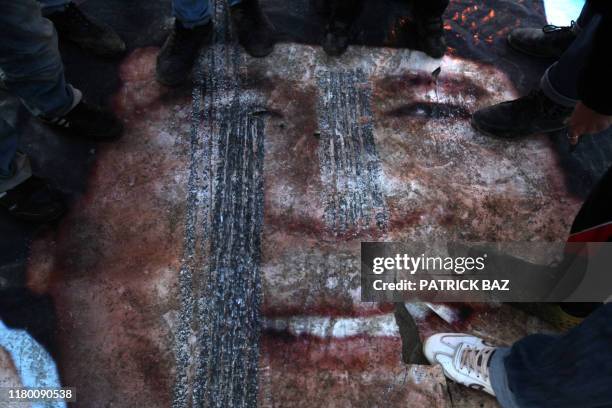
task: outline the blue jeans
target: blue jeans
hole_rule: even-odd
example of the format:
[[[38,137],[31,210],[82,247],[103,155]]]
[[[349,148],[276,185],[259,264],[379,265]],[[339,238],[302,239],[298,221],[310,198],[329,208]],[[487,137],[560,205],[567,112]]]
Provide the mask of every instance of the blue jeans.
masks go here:
[[[181,23],[185,28],[192,28],[196,26],[207,24],[211,20],[212,14],[212,9],[210,0],[173,0],[173,14]],[[232,6],[238,4],[242,0],[229,0],[229,5]]]
[[[21,99],[23,103],[34,115],[52,117],[64,115],[70,110],[75,99],[75,90],[65,81],[63,65],[58,49],[57,37],[53,24],[42,16],[39,4],[34,0],[0,0],[0,67],[2,82],[9,93]],[[5,117],[6,113],[0,110],[0,193],[6,191],[8,180],[16,176],[16,167],[14,162],[17,148],[17,135],[10,119]]]
[[[601,21],[601,16],[593,13],[588,1],[584,5],[580,16],[577,21],[579,28],[579,34],[572,44],[559,59],[559,60],[549,67],[541,79],[540,86],[545,95],[550,99],[560,105],[568,107],[573,107],[577,103],[579,98],[578,91],[578,85],[580,73],[586,61],[591,49],[591,45],[596,31]]]
[[[499,348],[493,355],[490,368],[492,385],[500,404],[505,408],[597,408],[612,407],[612,304],[604,304],[578,326],[566,333],[558,336],[539,334],[530,335],[517,342],[510,348]]]

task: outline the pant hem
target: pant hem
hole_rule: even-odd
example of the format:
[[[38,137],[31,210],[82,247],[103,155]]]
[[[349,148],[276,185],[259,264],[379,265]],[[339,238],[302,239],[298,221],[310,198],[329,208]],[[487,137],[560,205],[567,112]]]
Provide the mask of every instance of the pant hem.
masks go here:
[[[558,104],[566,107],[573,108],[577,104],[578,100],[573,98],[568,97],[564,95],[557,91],[553,85],[550,80],[550,70],[558,63],[555,63],[548,68],[542,77],[540,83],[540,87],[543,92],[549,99]]]
[[[510,354],[510,348],[497,348],[492,358],[490,366],[490,377],[493,390],[498,401],[503,408],[520,408],[516,401],[514,394],[510,389],[506,373],[504,361],[506,357]]]
[[[52,119],[57,117],[61,117],[67,115],[71,111],[81,102],[82,98],[82,92],[78,89],[73,87],[72,85],[68,84],[67,87],[71,96],[71,101],[69,105],[60,110],[49,113],[37,112],[30,109],[31,113],[38,117],[48,119]]]

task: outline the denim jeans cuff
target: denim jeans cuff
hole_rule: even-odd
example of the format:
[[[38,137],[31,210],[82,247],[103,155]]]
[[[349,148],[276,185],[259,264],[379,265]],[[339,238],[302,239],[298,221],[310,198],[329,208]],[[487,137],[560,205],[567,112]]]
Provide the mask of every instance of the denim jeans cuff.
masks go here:
[[[548,68],[542,77],[540,83],[540,87],[544,94],[551,100],[559,105],[571,108],[575,106],[578,101],[575,99],[565,96],[559,92],[551,82],[549,73],[556,63]]]
[[[73,87],[72,85],[68,84],[67,87],[71,102],[60,110],[48,113],[44,113],[39,111],[35,111],[32,109],[30,109],[31,113],[38,117],[43,118],[47,120],[55,118],[64,116],[74,109],[81,101],[83,97],[82,92],[78,89]]]
[[[493,354],[490,366],[490,377],[493,390],[500,405],[504,408],[520,408],[516,401],[515,397],[512,391],[510,390],[505,368],[504,360],[510,353],[510,348],[500,348],[502,347],[496,349],[495,353]]]

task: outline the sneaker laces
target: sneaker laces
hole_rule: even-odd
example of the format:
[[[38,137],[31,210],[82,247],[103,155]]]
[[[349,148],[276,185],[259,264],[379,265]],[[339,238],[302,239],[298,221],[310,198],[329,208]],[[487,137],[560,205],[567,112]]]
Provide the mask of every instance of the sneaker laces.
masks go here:
[[[477,378],[481,378],[485,381],[488,381],[489,377],[489,361],[495,349],[494,347],[489,347],[473,348],[469,346],[462,350],[462,353],[460,359],[461,369],[467,368],[469,373],[473,371],[476,373]]]
[[[570,31],[574,32],[576,30],[577,26],[576,22],[572,19],[570,26],[558,26],[550,24],[549,25],[545,25],[542,29],[543,32],[547,34],[551,33],[564,32]]]

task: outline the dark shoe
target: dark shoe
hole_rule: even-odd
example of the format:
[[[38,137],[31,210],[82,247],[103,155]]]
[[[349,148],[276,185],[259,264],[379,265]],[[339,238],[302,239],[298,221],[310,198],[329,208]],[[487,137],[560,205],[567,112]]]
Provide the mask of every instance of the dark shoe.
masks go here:
[[[513,306],[550,324],[560,331],[567,331],[580,324],[584,320],[584,316],[578,316],[568,312],[563,308],[562,304],[550,303],[512,303]]]
[[[101,142],[114,141],[120,137],[123,130],[123,126],[119,120],[112,112],[94,105],[81,101],[67,114],[60,117],[50,118],[40,117],[43,121],[51,126],[59,129],[76,137]]]
[[[331,56],[338,56],[343,54],[348,47],[352,36],[351,33],[351,26],[347,23],[339,21],[332,21],[326,26],[322,43],[322,47],[327,54]]]
[[[66,206],[59,192],[50,187],[46,181],[35,176],[31,176],[30,178],[10,190],[0,194],[0,207],[14,218],[30,222],[43,223],[54,221],[61,217],[66,212]]]
[[[183,26],[180,21],[176,20],[173,29],[166,40],[157,58],[156,73],[156,79],[161,83],[168,86],[175,86],[180,84],[188,79],[201,47],[205,44],[210,44],[213,32],[213,24],[210,22],[204,25],[188,29]]]
[[[124,42],[112,28],[106,25],[93,20],[82,12],[75,3],[69,2],[64,10],[45,15],[47,18],[52,21],[60,37],[75,43],[84,49],[92,52],[97,55],[107,57],[115,57],[124,54],[126,50],[126,46]]]
[[[534,90],[526,96],[512,101],[505,102],[478,110],[472,116],[471,123],[474,128],[480,132],[492,136],[510,138],[533,135],[562,129],[566,127],[565,121],[571,114],[573,109],[559,105],[550,100],[541,90]]]
[[[531,56],[546,58],[559,58],[571,44],[577,36],[576,24],[572,22],[571,26],[563,27],[559,27],[552,25],[547,25],[542,28],[519,28],[512,31],[507,38],[508,43],[513,49]]]
[[[234,28],[237,32],[240,43],[249,54],[254,57],[264,57],[270,54],[274,50],[274,46],[276,41],[274,27],[261,10],[258,0],[242,0],[239,4],[232,6],[230,12]]]
[[[430,19],[417,18],[416,28],[419,39],[420,48],[426,53],[433,58],[441,58],[444,54],[446,50],[446,42],[444,36],[443,20],[440,18],[428,18]]]
[[[336,56],[343,54],[348,47],[355,34],[353,27],[354,22],[359,18],[363,8],[363,0],[326,0],[327,8],[326,14],[328,16],[328,23],[326,24],[322,41],[322,46],[327,55]]]

